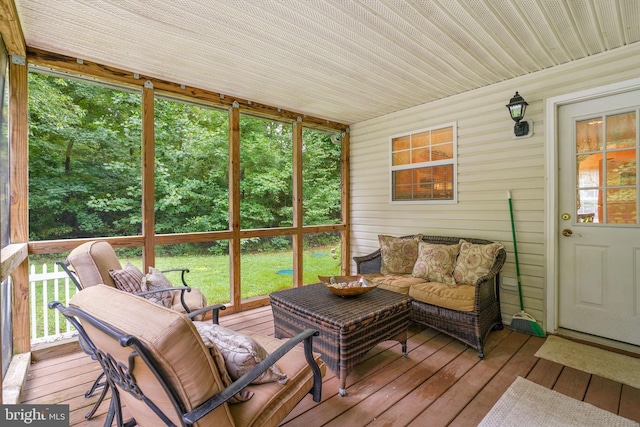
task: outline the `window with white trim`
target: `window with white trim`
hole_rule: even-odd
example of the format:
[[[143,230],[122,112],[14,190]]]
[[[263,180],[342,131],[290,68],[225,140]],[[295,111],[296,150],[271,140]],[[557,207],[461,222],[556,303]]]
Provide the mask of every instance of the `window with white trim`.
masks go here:
[[[417,201],[426,202],[455,202],[457,191],[457,140],[456,123],[442,125],[390,137],[391,163],[390,171],[391,193],[391,202],[413,202]]]

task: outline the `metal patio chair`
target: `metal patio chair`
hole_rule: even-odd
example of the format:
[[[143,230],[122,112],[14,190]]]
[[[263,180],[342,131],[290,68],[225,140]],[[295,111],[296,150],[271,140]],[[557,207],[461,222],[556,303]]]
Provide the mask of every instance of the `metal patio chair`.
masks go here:
[[[311,393],[315,402],[321,401],[322,377],[327,369],[319,355],[312,353],[312,337],[318,333],[314,330],[308,330],[287,341],[257,334],[251,336],[271,353],[265,359],[226,388],[223,384],[220,365],[215,362],[209,349],[205,345],[192,322],[186,315],[110,287],[97,285],[78,292],[66,307],[58,302],[52,302],[49,306],[58,310],[75,326],[98,360],[113,391],[105,426],[110,426],[115,418],[118,426],[150,425],[193,426],[277,426],[305,395]],[[275,383],[253,384],[254,380],[276,363],[289,378],[285,384]],[[245,388],[253,393],[251,399],[229,405],[228,400]],[[124,421],[122,409],[123,403],[133,418]]]
[[[68,275],[79,291],[88,287],[103,284],[116,288],[116,283],[108,270],[122,270],[122,266],[113,248],[108,242],[99,240],[84,243],[72,250],[64,261],[56,262]],[[171,269],[162,272],[181,271],[181,286],[136,293],[137,296],[151,295],[171,291],[171,305],[173,309],[192,315],[191,317],[197,320],[201,320],[206,312],[211,312],[213,322],[218,323],[218,310],[225,310],[223,305],[207,306],[206,299],[199,290],[188,286],[184,275],[190,271],[186,269]],[[102,402],[109,388],[109,383],[104,379],[104,372],[98,376],[84,396],[88,398],[92,396],[100,389],[100,394],[96,403],[85,416],[86,420],[91,419]],[[95,359],[91,346],[80,336],[79,343],[83,351]]]

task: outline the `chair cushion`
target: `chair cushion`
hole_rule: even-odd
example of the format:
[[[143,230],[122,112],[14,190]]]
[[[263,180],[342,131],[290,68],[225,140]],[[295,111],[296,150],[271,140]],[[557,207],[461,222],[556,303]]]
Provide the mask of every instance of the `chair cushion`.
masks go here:
[[[113,249],[109,243],[105,241],[91,241],[82,244],[71,251],[66,259],[76,272],[83,288],[100,284],[104,284],[112,287],[116,286],[108,271],[111,270],[120,270],[122,267]]]
[[[418,255],[418,244],[423,235],[418,235],[410,237],[396,237],[380,235],[378,237],[381,253],[381,265],[380,272],[383,274],[411,274]]]
[[[249,401],[229,406],[232,415],[237,427],[276,427],[299,402],[307,395],[313,384],[313,377],[304,355],[304,349],[301,344],[293,349],[280,359],[278,364],[283,372],[289,378],[285,385],[273,382],[256,385],[251,385],[246,389],[255,393]],[[242,330],[239,332],[254,339],[270,353],[275,351],[287,340],[281,340],[252,331]],[[326,374],[326,366],[318,354],[314,352],[314,357],[321,370],[322,376]]]
[[[127,334],[133,335],[139,338],[156,358],[160,368],[185,404],[187,410],[191,410],[224,388],[215,363],[192,323],[187,317],[177,312],[128,293],[102,285],[97,285],[85,289],[79,292],[71,299],[70,304],[78,307]],[[164,391],[144,362],[136,359],[132,373],[148,397],[160,407],[164,409],[175,424],[180,425],[177,415],[171,410],[172,406]],[[163,424],[157,416],[141,401],[135,398],[127,392],[121,392],[122,399],[139,424],[152,426]],[[131,352],[131,348],[123,348],[116,342],[94,328],[84,326],[95,345],[127,364],[127,358]],[[198,422],[196,426],[234,426],[228,405],[224,404],[210,413]]]
[[[460,244],[450,245],[433,244],[421,241],[419,244],[419,251],[417,259],[412,272],[412,276],[426,279],[428,281],[449,284],[456,284],[453,273],[460,246]]]
[[[488,274],[495,262],[498,252],[505,247],[500,243],[493,243],[484,245],[480,244],[474,244],[461,239],[460,242],[460,251],[453,274],[456,284],[464,284],[475,285],[479,279]]]
[[[411,287],[408,294],[415,299],[426,303],[450,309],[469,312],[474,310],[475,290],[475,286],[471,285],[450,285],[434,282],[427,282],[429,283],[418,284]]]
[[[408,296],[410,287],[416,284],[425,283],[425,279],[417,277],[413,277],[406,275],[384,275],[377,273],[373,274],[369,274],[363,275],[366,279],[380,288],[400,293]]]

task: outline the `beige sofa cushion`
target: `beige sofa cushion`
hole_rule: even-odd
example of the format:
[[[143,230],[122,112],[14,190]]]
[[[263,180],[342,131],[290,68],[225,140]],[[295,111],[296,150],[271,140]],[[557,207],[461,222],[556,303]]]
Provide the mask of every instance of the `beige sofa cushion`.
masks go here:
[[[426,303],[450,309],[469,312],[474,310],[475,290],[475,286],[469,285],[450,285],[434,282],[427,282],[429,283],[417,284],[412,286],[409,291],[409,295],[415,299]]]
[[[422,278],[412,277],[408,275],[385,275],[378,273],[373,274],[365,274],[364,276],[366,280],[376,285],[380,288],[400,293],[405,295],[409,295],[409,288],[415,284],[426,283],[426,280]]]
[[[423,235],[418,235],[411,237],[396,237],[380,235],[378,237],[381,253],[381,267],[380,272],[383,274],[411,274],[418,255],[418,245]]]
[[[124,332],[139,337],[157,358],[160,367],[185,403],[188,411],[195,408],[214,394],[223,389],[222,381],[208,349],[203,343],[191,321],[180,313],[153,303],[147,300],[104,285],[95,285],[78,292],[69,303],[78,307]],[[161,408],[165,409],[175,424],[180,425],[177,415],[171,410],[172,404],[151,372],[143,362],[139,360],[134,364],[133,374],[147,396]],[[96,345],[126,364],[132,348],[125,348],[85,322],[85,328]],[[124,392],[120,396],[140,425],[161,425],[161,421],[145,404],[128,393]],[[224,404],[210,413],[195,425],[199,426],[234,426],[228,406]]]
[[[460,246],[460,244],[451,245],[433,244],[421,241],[419,244],[419,251],[417,259],[412,272],[412,276],[426,279],[431,282],[438,282],[448,284],[455,284],[453,273]]]
[[[461,239],[460,242],[460,252],[455,267],[453,275],[456,283],[461,284],[475,285],[479,279],[486,275],[491,269],[495,262],[496,257],[500,249],[505,247],[500,243],[493,243],[485,245],[471,243]]]

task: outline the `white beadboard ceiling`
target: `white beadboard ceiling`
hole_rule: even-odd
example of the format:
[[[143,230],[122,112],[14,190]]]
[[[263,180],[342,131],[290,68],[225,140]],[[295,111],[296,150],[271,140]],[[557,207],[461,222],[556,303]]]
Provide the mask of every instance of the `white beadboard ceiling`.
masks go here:
[[[42,49],[240,98],[347,124],[351,124],[565,63],[640,41],[640,0],[191,0],[15,0],[27,46]]]

